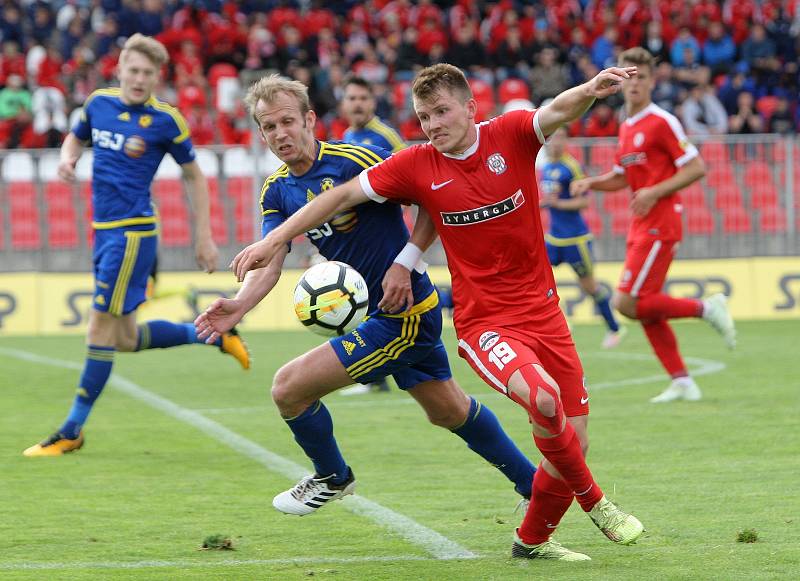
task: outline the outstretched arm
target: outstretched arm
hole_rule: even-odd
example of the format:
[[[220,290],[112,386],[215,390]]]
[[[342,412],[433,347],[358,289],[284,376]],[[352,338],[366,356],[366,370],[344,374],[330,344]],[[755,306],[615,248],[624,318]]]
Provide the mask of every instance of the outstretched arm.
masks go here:
[[[60,160],[58,168],[58,174],[61,179],[70,183],[74,182],[76,178],[75,169],[77,162],[83,151],[84,143],[73,133],[69,131],[60,149]]]
[[[229,331],[272,290],[280,278],[284,261],[288,251],[288,246],[284,246],[275,256],[267,267],[256,271],[248,272],[242,286],[233,299],[220,298],[215,301],[202,313],[197,317],[194,323],[199,337],[209,343],[213,343],[223,334]]]
[[[546,137],[552,134],[558,127],[571,122],[583,115],[597,98],[604,98],[619,92],[623,80],[635,75],[637,71],[636,67],[611,67],[600,72],[593,78],[585,83],[567,90],[555,97],[551,103],[539,109],[537,114],[539,126]]]
[[[395,313],[402,310],[407,311],[413,306],[414,300],[410,277],[411,272],[420,261],[423,254],[438,236],[434,224],[427,211],[420,206],[410,240],[397,257],[391,267],[387,271],[382,282],[383,296],[377,307],[389,313]]]
[[[196,161],[192,161],[181,166],[183,177],[186,181],[191,202],[194,226],[195,248],[195,255],[197,263],[204,271],[209,273],[216,270],[219,252],[212,238],[210,222],[210,207],[208,185],[205,177]]]
[[[266,267],[279,251],[295,237],[321,224],[342,211],[369,200],[356,177],[345,183],[325,192],[324,195],[319,195],[288,219],[280,226],[268,234],[264,239],[249,246],[237,254],[230,265],[239,282],[243,281],[246,273],[250,270]]]
[[[570,192],[573,197],[582,196],[587,190],[602,191],[607,192],[622,189],[628,186],[627,177],[623,174],[612,171],[602,175],[575,180],[570,183]]]

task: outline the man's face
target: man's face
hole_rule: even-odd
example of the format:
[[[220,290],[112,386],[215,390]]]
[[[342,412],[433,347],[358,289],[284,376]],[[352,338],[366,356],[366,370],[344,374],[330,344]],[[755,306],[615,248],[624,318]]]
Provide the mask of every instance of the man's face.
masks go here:
[[[348,84],[345,90],[342,102],[342,110],[343,114],[352,127],[362,128],[371,120],[374,115],[376,105],[374,97],[367,88],[353,84]]]
[[[547,139],[545,147],[548,157],[555,160],[559,159],[565,151],[567,139],[567,133],[565,129],[560,128]]]
[[[655,81],[652,69],[647,65],[637,65],[637,74],[632,76],[628,79],[622,80],[622,90],[625,102],[629,106],[636,108],[643,106],[649,103],[651,99],[651,94],[654,88]],[[630,66],[627,62],[621,66]]]
[[[261,100],[257,103],[254,113],[262,136],[272,152],[283,162],[290,166],[304,159],[305,155],[314,139],[313,130],[316,115],[311,110],[304,115],[301,111],[300,103],[293,95],[286,93],[279,93],[275,99],[268,104]]]
[[[146,56],[140,52],[131,50],[126,52],[124,61],[120,61],[118,68],[118,74],[123,102],[130,105],[142,104],[150,98],[159,80],[160,74],[159,67]]]
[[[421,100],[414,95],[413,101],[414,107],[421,124],[423,131],[436,149],[443,153],[461,153],[470,146],[468,132],[475,121],[476,103],[473,97],[465,101],[447,89],[441,87],[429,99]]]

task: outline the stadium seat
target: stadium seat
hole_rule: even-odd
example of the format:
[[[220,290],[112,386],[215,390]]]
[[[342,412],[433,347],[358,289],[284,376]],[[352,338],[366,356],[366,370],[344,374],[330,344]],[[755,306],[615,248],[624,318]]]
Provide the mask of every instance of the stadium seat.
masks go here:
[[[698,182],[695,182],[680,192],[680,196],[684,205],[688,208],[706,208],[706,195],[702,185]]]
[[[714,188],[718,188],[722,186],[727,186],[735,182],[735,178],[731,164],[727,161],[719,161],[713,164],[709,164],[709,170],[707,174],[706,181],[708,185]]]
[[[787,215],[785,210],[779,206],[769,206],[763,208],[760,213],[759,222],[759,228],[762,233],[779,234],[784,234],[787,230]]]
[[[33,159],[27,152],[11,152],[4,158],[2,166],[2,178],[6,186],[6,195],[12,248],[22,250],[33,250],[41,248],[41,242],[39,203],[35,183],[35,175]]]
[[[750,187],[759,186],[766,183],[772,184],[773,182],[772,170],[764,161],[753,161],[746,164],[744,171],[744,184]]]
[[[395,108],[399,112],[411,109],[411,81],[401,81],[393,84],[392,95],[392,102]]]
[[[256,234],[255,224],[261,222],[258,210],[258,199],[254,191],[253,178],[248,176],[235,176],[226,178],[226,185],[227,195],[234,200],[234,212],[236,228],[236,242],[248,244],[254,241]]]
[[[477,103],[476,121],[481,121],[489,119],[494,113],[496,106],[493,88],[486,82],[476,78],[467,79]]]
[[[8,200],[10,229],[11,233],[11,244],[13,248],[20,250],[35,250],[42,247],[40,228],[40,219],[38,198],[35,186],[32,181],[7,183],[6,193]]]
[[[722,185],[717,188],[714,199],[714,207],[718,209],[724,210],[732,207],[743,208],[744,202],[741,191],[736,183],[734,182],[726,185]]]
[[[179,179],[158,179],[153,182],[153,192],[159,214],[161,229],[161,240],[165,247],[178,247],[190,245],[192,240],[188,209],[184,199],[183,184]]]
[[[501,82],[498,88],[498,99],[501,104],[504,104],[514,99],[530,99],[530,90],[527,82],[516,78],[509,78]]]
[[[215,153],[207,149],[197,149],[196,154],[198,164],[207,180],[209,188],[210,217],[213,239],[218,244],[228,244],[227,222],[226,218],[225,207],[221,200],[219,188],[219,158]]]
[[[604,230],[604,226],[602,217],[598,211],[595,203],[590,203],[589,207],[584,210],[582,214],[591,232],[596,236],[601,236]]]
[[[85,181],[80,183],[79,190],[79,198],[83,205],[83,222],[82,220],[83,225],[81,230],[85,238],[87,246],[92,246],[94,234],[91,227],[93,210],[92,205],[92,187],[91,182]]]
[[[590,158],[590,164],[599,172],[609,172],[615,163],[615,157],[616,149],[615,145],[603,144],[598,144],[591,147],[589,152]]]
[[[625,211],[619,211],[612,213],[611,222],[611,232],[614,237],[627,237],[631,219],[630,211],[626,209]]]
[[[703,159],[710,167],[714,167],[721,162],[729,162],[728,146],[722,143],[714,141],[709,141],[701,144],[700,148],[700,152]]]
[[[623,191],[611,192],[605,192],[597,194],[602,200],[602,207],[605,212],[612,214],[618,212],[625,212],[629,211],[631,199],[631,192],[627,189]]]
[[[704,206],[698,206],[693,208],[688,208],[686,214],[686,233],[694,235],[709,235],[714,233],[716,228],[714,218],[712,212]]]
[[[723,210],[723,232],[730,234],[746,234],[752,232],[752,223],[750,215],[742,206],[729,206]]]
[[[778,192],[774,185],[771,182],[767,183],[766,182],[752,187],[750,194],[750,206],[755,209],[761,209],[769,207],[776,207],[779,203],[779,197]]]
[[[228,77],[238,78],[238,71],[234,65],[227,63],[218,63],[210,66],[208,73],[208,81],[209,85],[212,89],[216,89],[218,83],[221,78]]]
[[[45,197],[47,209],[47,221],[48,245],[53,248],[74,248],[78,246],[79,237],[78,228],[78,219],[76,209],[74,190],[72,186],[62,182],[54,181],[45,184]]]

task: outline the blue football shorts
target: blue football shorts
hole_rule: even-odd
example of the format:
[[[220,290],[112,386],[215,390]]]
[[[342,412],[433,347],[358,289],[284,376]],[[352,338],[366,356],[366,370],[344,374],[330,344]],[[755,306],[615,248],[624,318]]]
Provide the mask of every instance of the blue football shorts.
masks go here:
[[[555,267],[563,263],[569,264],[576,274],[581,278],[592,274],[594,264],[592,240],[589,239],[585,240],[579,240],[576,244],[570,245],[556,245],[546,241],[546,247],[549,260],[552,266]]]
[[[441,340],[442,314],[438,301],[434,307],[422,313],[415,314],[413,309],[403,317],[380,314],[367,319],[351,332],[329,341],[352,379],[360,383],[372,383],[391,375],[400,389],[407,390],[425,381],[446,380],[452,377],[446,350]]]
[[[156,259],[158,231],[154,225],[146,225],[140,229],[130,228],[96,229],[93,258],[95,285],[93,301],[93,309],[118,316],[129,314],[145,301],[149,276]]]

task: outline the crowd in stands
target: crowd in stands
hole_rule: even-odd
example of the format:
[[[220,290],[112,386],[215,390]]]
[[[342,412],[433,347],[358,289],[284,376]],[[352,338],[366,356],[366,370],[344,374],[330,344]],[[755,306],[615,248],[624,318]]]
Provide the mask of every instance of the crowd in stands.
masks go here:
[[[418,68],[437,62],[449,62],[467,70],[483,119],[494,115],[510,100],[525,99],[537,104],[613,65],[620,51],[640,44],[658,56],[656,103],[679,116],[690,135],[796,133],[798,126],[798,52],[800,48],[800,0],[547,0],[519,2],[372,0],[365,1],[187,0],[3,0],[0,15],[0,147],[58,147],[76,110],[93,90],[112,84],[121,43],[136,31],[157,37],[172,56],[159,97],[178,106],[187,118],[196,144],[246,144],[252,135],[240,99],[242,88],[267,70],[276,70],[307,83],[320,121],[317,129],[320,137],[340,137],[347,125],[336,112],[344,76],[351,71],[375,83],[380,116],[397,126],[406,140],[423,138],[410,106],[410,82]],[[574,136],[616,136],[621,101],[609,98],[569,129]]]

